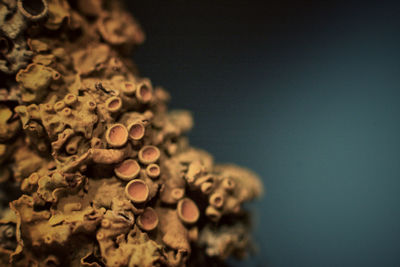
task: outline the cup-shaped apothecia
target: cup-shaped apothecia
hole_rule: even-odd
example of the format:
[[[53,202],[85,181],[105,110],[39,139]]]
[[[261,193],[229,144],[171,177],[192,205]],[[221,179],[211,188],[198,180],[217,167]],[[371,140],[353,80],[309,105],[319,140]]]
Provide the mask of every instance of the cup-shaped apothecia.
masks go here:
[[[68,93],[70,94],[68,94],[64,97],[64,101],[67,105],[71,105],[75,104],[78,100],[76,95],[72,94]]]
[[[62,100],[57,102],[54,104],[54,110],[58,112],[62,110],[65,106],[65,102]]]
[[[136,87],[135,83],[129,82],[125,82],[121,85],[121,89],[123,93],[124,94],[130,96],[135,94],[136,88]]]
[[[114,171],[117,176],[118,177],[123,180],[128,181],[133,179],[136,178],[140,171],[140,167],[137,161],[133,159],[128,159],[126,160],[125,160],[117,166],[114,170]]]
[[[66,152],[70,155],[77,153],[78,149],[79,143],[82,139],[82,137],[78,135],[77,136],[73,136],[67,143],[65,147]]]
[[[152,100],[153,92],[151,85],[145,82],[142,82],[138,84],[136,88],[136,98],[142,103],[147,103]]]
[[[91,100],[90,100],[86,102],[86,104],[88,108],[89,111],[94,111],[96,109],[97,105],[95,101]]]
[[[146,183],[143,181],[139,179],[133,179],[135,180],[131,180],[126,186],[125,189],[125,193],[127,197],[128,198],[133,202],[139,204],[139,203],[143,203],[147,201],[149,194],[149,189]]]
[[[173,188],[171,191],[171,195],[174,200],[180,200],[185,194],[185,189],[183,188]]]
[[[224,195],[220,192],[216,192],[212,194],[209,199],[209,203],[216,208],[221,208],[223,206],[224,202]]]
[[[122,102],[121,98],[114,96],[107,99],[105,104],[108,111],[112,113],[118,112],[121,108],[122,106]]]
[[[72,112],[71,108],[67,107],[65,107],[61,112],[61,114],[65,116],[66,117],[70,117],[72,114]]]
[[[179,201],[177,205],[177,211],[179,219],[185,223],[190,224],[194,223],[199,219],[200,213],[198,208],[195,202],[192,200],[188,198],[184,198]]]
[[[143,147],[142,147],[139,152],[138,155],[140,162],[144,164],[150,164],[155,162],[159,159],[160,155],[160,151],[159,150],[156,146],[148,145]]]
[[[106,139],[107,143],[113,147],[120,147],[126,144],[128,137],[128,132],[126,128],[123,124],[118,123],[110,126],[106,132]]]
[[[159,165],[153,163],[153,164],[148,165],[146,169],[146,174],[151,178],[157,178],[160,174],[160,169]]]
[[[127,126],[128,130],[129,138],[135,141],[142,139],[145,133],[145,126],[140,121],[136,121],[131,123]]]
[[[158,216],[154,209],[150,207],[147,207],[141,215],[140,214],[137,220],[137,223],[140,228],[145,231],[150,231],[154,230],[157,226],[159,221]]]
[[[43,0],[19,0],[17,4],[18,8],[22,15],[26,17],[27,19],[34,20],[32,21],[38,20],[46,16],[48,10],[47,1]]]
[[[61,76],[61,74],[59,72],[55,71],[52,73],[52,76],[53,80],[58,80]]]

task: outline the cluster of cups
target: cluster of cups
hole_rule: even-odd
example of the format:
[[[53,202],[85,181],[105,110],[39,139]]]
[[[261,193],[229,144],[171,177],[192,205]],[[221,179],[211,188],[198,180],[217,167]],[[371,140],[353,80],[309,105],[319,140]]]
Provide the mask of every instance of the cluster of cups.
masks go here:
[[[160,167],[157,163],[160,157],[160,151],[156,146],[150,145],[145,145],[138,152],[138,161],[131,158],[126,159],[115,167],[114,171],[117,177],[128,182],[125,188],[125,196],[135,204],[143,204],[149,199],[149,186],[142,180],[137,178],[141,170],[140,163],[146,166],[146,175],[152,179],[157,179],[160,174]],[[142,122],[139,120],[130,123],[127,127],[123,124],[117,123],[108,128],[106,135],[106,139],[109,145],[113,147],[120,147],[126,144],[128,139],[139,140],[144,137],[145,127]],[[193,224],[198,220],[200,213],[198,208],[194,201],[188,198],[184,198],[177,203],[177,210],[179,218],[186,224]],[[154,230],[157,226],[159,221],[156,211],[150,207],[146,207],[137,219],[137,223],[142,230],[149,231]],[[183,194],[179,197],[182,198]]]

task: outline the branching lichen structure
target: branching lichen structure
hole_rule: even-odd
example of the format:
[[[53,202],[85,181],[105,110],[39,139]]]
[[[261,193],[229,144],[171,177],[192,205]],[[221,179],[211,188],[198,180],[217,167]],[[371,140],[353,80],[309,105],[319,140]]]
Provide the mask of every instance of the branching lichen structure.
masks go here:
[[[188,111],[167,111],[168,93],[160,87],[154,87],[149,79],[140,76],[135,65],[129,58],[131,51],[145,40],[145,36],[137,22],[126,12],[118,1],[94,0],[0,0],[0,7],[0,203],[0,266],[91,266],[211,266],[221,264],[230,256],[244,257],[251,246],[249,234],[249,215],[241,205],[262,194],[262,185],[256,175],[249,170],[232,165],[217,165],[207,152],[191,147],[184,134],[193,127],[192,117]]]

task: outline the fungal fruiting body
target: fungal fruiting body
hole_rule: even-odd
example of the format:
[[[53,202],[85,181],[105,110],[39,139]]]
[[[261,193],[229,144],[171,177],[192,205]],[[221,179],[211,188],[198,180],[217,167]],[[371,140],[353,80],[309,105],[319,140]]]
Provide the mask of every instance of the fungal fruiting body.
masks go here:
[[[253,199],[262,193],[262,185],[256,175],[249,170],[232,165],[217,165],[207,152],[191,147],[184,134],[192,128],[192,117],[188,111],[167,111],[169,95],[162,87],[153,87],[151,80],[139,76],[135,66],[129,59],[130,49],[144,42],[144,35],[138,24],[116,1],[106,0],[5,0],[0,2],[0,77],[2,81],[0,89],[0,204],[0,266],[201,266],[220,263],[229,256],[243,257],[250,246],[248,213],[242,208],[242,203]]]

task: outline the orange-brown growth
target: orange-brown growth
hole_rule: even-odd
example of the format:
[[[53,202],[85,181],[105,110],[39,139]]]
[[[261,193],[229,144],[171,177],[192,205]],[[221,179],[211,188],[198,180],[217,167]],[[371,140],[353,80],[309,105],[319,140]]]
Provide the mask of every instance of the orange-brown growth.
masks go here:
[[[136,178],[140,171],[140,167],[137,161],[133,159],[129,159],[125,160],[114,169],[116,175],[123,180],[129,181],[130,180]]]
[[[137,220],[137,222],[140,228],[146,231],[150,231],[154,230],[157,226],[159,222],[158,216],[154,209],[150,207],[147,207],[142,214],[140,214]]]
[[[132,202],[137,203],[142,203],[146,201],[148,197],[149,193],[149,189],[146,183],[141,180],[137,179],[133,180],[132,180],[126,185],[125,189],[125,193],[126,195]]]
[[[198,208],[194,201],[188,198],[184,198],[178,202],[177,209],[178,215],[181,220],[185,223],[191,224],[196,222],[198,219],[200,215],[199,209]]]
[[[122,92],[127,95],[130,96],[135,94],[136,90],[136,85],[134,83],[130,82],[126,82],[122,84]]]
[[[153,164],[148,165],[146,168],[146,173],[149,177],[153,178],[157,178],[160,174],[160,169],[159,165],[153,163]]]
[[[145,133],[145,128],[142,122],[136,121],[137,122],[133,122],[128,125],[129,138],[133,139],[131,140],[137,140],[135,141],[142,139]]]
[[[160,157],[160,153],[159,149],[155,146],[148,145],[141,148],[138,155],[140,162],[144,164],[148,164],[156,162],[159,158]]]
[[[117,123],[118,124],[111,125],[108,129],[106,133],[106,139],[109,145],[113,147],[119,147],[124,146],[128,139],[128,132],[126,128],[123,124]]]
[[[243,256],[249,248],[247,216],[242,203],[253,199],[262,193],[262,187],[256,175],[245,169],[232,165],[217,165],[207,152],[191,147],[186,134],[193,127],[193,119],[189,111],[168,109],[169,93],[160,86],[153,87],[151,80],[140,76],[135,63],[131,62],[129,52],[144,41],[145,36],[139,25],[116,0],[0,0],[0,82],[0,266],[24,267],[29,266],[112,266],[116,267],[161,266],[216,265],[229,256]]]
[[[113,113],[116,112],[120,110],[122,106],[122,102],[121,98],[115,96],[108,99],[107,100],[105,104],[106,104],[106,106],[107,110]]]
[[[143,82],[144,83],[139,84],[136,90],[136,96],[139,101],[143,103],[145,103],[149,102],[152,98],[152,88],[147,84]]]

